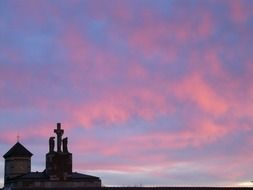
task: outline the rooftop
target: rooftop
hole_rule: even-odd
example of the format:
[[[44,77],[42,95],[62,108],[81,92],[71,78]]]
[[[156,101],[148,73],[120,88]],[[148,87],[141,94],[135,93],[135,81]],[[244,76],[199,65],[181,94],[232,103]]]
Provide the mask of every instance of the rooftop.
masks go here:
[[[5,159],[11,157],[31,157],[33,154],[29,151],[19,142],[18,142],[4,155],[3,156]]]

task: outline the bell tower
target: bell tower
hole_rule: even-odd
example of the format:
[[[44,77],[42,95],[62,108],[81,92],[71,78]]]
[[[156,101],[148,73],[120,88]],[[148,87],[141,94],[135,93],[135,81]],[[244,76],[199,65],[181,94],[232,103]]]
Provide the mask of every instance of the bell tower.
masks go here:
[[[19,142],[18,142],[3,156],[5,160],[5,166],[4,183],[9,182],[7,181],[15,177],[31,172],[31,158],[33,154],[29,151]]]

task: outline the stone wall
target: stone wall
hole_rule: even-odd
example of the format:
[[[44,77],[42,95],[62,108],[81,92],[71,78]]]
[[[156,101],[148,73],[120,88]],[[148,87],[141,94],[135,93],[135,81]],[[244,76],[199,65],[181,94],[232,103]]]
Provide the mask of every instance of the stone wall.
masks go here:
[[[18,157],[10,157],[12,158],[7,158],[5,161],[5,180],[7,180],[14,177],[31,172],[31,160],[30,158]]]

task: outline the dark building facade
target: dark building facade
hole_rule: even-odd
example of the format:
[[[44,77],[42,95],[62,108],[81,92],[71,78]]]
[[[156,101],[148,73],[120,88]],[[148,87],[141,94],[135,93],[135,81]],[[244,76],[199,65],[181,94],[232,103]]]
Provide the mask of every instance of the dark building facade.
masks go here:
[[[3,156],[5,160],[5,168],[4,185],[4,189],[30,189],[39,188],[43,189],[54,188],[66,188],[71,189],[80,188],[97,187],[95,188],[101,187],[101,181],[99,177],[92,176],[79,173],[72,171],[72,154],[68,150],[68,138],[62,138],[64,131],[61,127],[60,123],[57,124],[57,129],[54,130],[57,136],[56,143],[55,142],[55,137],[49,137],[49,151],[46,155],[46,169],[42,172],[31,172],[31,158],[33,154],[28,150],[19,142],[18,142]],[[56,146],[56,152],[55,149],[55,144]]]
[[[74,188],[74,190],[253,190],[253,188],[251,187],[176,187],[170,186],[172,187],[92,187],[78,188]],[[69,188],[51,188],[47,190],[72,190]],[[28,190],[44,190],[41,188],[32,188]],[[24,190],[22,189],[16,188],[13,190]]]

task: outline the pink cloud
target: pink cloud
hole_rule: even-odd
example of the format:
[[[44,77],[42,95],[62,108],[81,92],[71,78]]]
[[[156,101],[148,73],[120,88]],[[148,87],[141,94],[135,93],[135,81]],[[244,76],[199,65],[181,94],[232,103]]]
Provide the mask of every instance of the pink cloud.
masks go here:
[[[156,131],[158,132],[150,132],[145,134],[123,137],[119,139],[115,139],[116,143],[108,142],[102,139],[101,140],[95,139],[86,139],[84,144],[82,141],[74,143],[79,145],[74,147],[76,151],[87,152],[95,150],[101,154],[105,156],[113,157],[116,156],[123,156],[127,159],[131,159],[138,160],[143,158],[147,159],[143,154],[152,152],[152,150],[164,150],[183,149],[189,147],[200,148],[212,143],[219,139],[223,138],[233,130],[233,128],[215,123],[211,121],[201,120],[201,118],[193,122],[189,123],[189,125],[186,129],[176,132],[167,132],[159,131],[159,127]],[[154,161],[165,161],[170,158],[164,153],[153,157],[149,157],[153,159],[159,159]],[[101,141],[105,141],[102,144]]]
[[[19,135],[19,138],[21,142],[24,141],[28,141],[34,138],[39,139],[48,139],[50,134],[52,134],[54,128],[56,124],[55,123],[43,122],[39,122],[31,124],[26,124],[26,125],[25,129],[23,126],[20,130],[19,128],[13,129],[13,126],[8,127],[7,125],[6,129],[0,135],[0,139],[5,142],[9,144],[14,144],[17,140],[17,135]],[[67,126],[64,126],[64,128],[66,127],[67,129]]]
[[[170,150],[182,150],[185,148],[193,147],[199,149],[203,148],[207,144],[212,143],[228,134],[229,128],[209,122],[202,121],[202,123],[198,123],[196,127],[178,132],[174,133],[168,132],[153,132],[145,134],[123,137],[114,142],[95,139],[86,139],[85,142],[81,141],[74,147],[74,152],[84,152],[88,155],[96,154],[100,157],[104,157],[104,161],[100,160],[93,163],[93,161],[89,161],[89,164],[83,163],[77,160],[75,166],[79,168],[95,170],[97,169],[102,170],[109,170],[124,171],[141,172],[146,170],[149,168],[173,168],[173,165],[186,162],[194,163],[196,159],[192,154],[191,158],[176,158],[170,155]],[[200,159],[207,162],[211,159],[208,155],[206,156],[202,155]],[[214,171],[207,168],[207,171],[211,173],[217,171],[218,169]],[[162,152],[158,153],[160,149]]]
[[[74,146],[74,152],[86,152],[87,155],[95,154],[99,157],[105,159],[101,160],[99,159],[94,162],[90,159],[89,164],[84,163],[87,161],[82,161],[76,160],[75,167],[86,169],[90,169],[94,170],[98,169],[102,170],[106,169],[110,170],[125,171],[130,171],[139,172],[145,170],[150,163],[158,163],[154,165],[157,167],[160,166],[165,166],[171,165],[175,163],[172,159],[168,159],[167,155],[161,154],[151,154],[148,156],[141,153],[144,149],[145,152],[147,148],[143,147],[141,149],[141,144],[138,144],[138,142],[133,142],[127,138],[126,139],[122,138],[125,140],[116,141],[115,143],[110,142],[106,142],[102,140],[98,140],[91,139],[87,140],[87,143],[79,142],[79,146]]]
[[[69,55],[71,59],[70,65],[71,64],[75,64],[73,65],[79,64],[83,64],[85,63],[85,59],[88,55],[90,51],[90,49],[89,49],[91,45],[86,37],[86,34],[83,32],[79,31],[75,24],[73,24],[67,28],[61,36],[59,36],[58,43],[70,51],[67,51],[67,55]]]
[[[137,62],[133,62],[131,67],[130,66],[127,74],[127,76],[129,81],[142,80],[148,80],[148,70],[143,66],[142,66]]]
[[[9,144],[13,143],[17,141],[17,133],[18,135],[17,131],[13,131],[9,132],[5,131],[6,132],[2,132],[0,136],[1,141],[2,141]]]
[[[200,108],[209,113],[217,114],[221,114],[227,111],[228,107],[226,100],[207,84],[203,78],[198,74],[193,74],[190,76],[186,76],[180,83],[175,85],[175,93],[177,97],[183,101],[192,101],[197,104]]]
[[[143,23],[139,27],[131,28],[129,32],[129,41],[131,46],[136,49],[143,51],[148,56],[150,53],[155,54],[160,52],[167,53],[172,53],[171,57],[177,52],[177,48],[182,45],[186,43],[190,43],[199,40],[205,40],[213,34],[214,28],[214,20],[213,16],[210,11],[205,7],[198,7],[198,10],[196,10],[198,16],[194,17],[194,19],[184,19],[183,15],[180,15],[180,13],[175,14],[175,20],[159,20],[149,15],[152,15],[152,9],[150,14],[142,14]],[[189,12],[189,10],[181,7],[181,12]],[[176,42],[176,48],[173,42]],[[173,44],[173,46],[169,45]]]
[[[172,133],[170,132],[167,133],[163,132],[151,133],[147,135],[141,136],[137,136],[133,138],[133,145],[147,148],[151,150],[157,147],[167,149],[180,149],[188,147],[194,147],[196,148],[205,146],[206,144],[210,144],[216,141],[217,139],[222,138],[231,130],[227,127],[217,124],[216,124],[211,121],[205,120],[201,120],[200,118],[196,121],[188,123],[187,129]]]
[[[251,15],[252,17],[252,6],[251,2],[247,1],[240,1],[232,0],[234,1],[229,1],[229,5],[230,13],[232,20],[236,23],[244,23]]]
[[[155,91],[149,88],[132,88],[118,91],[116,90],[111,94],[104,94],[103,99],[94,101],[79,107],[74,114],[78,119],[85,126],[91,126],[99,120],[104,122],[108,124],[119,123],[124,123],[132,117],[137,116],[146,120],[153,120],[156,116],[165,114],[171,111],[172,107],[166,99],[166,95]]]

